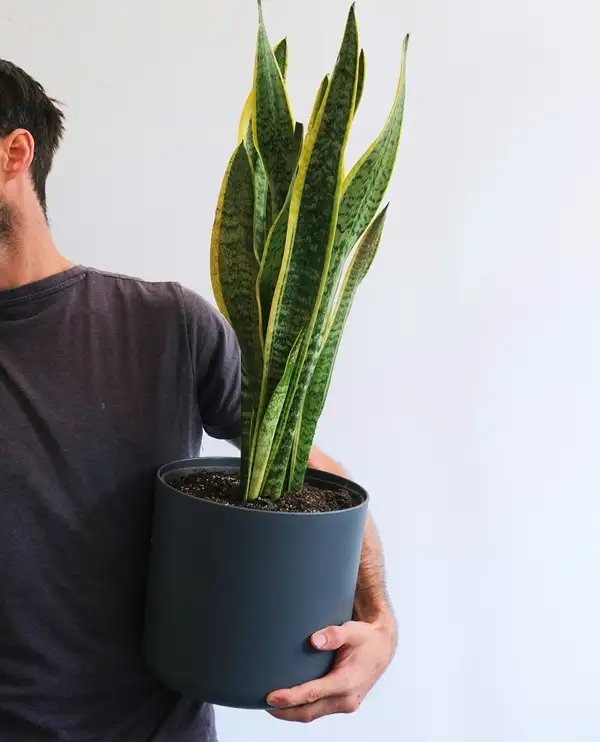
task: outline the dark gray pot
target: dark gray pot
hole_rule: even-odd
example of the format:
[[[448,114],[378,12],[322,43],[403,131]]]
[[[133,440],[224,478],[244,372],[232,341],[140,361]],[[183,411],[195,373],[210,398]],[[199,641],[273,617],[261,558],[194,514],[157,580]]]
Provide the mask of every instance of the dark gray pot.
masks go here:
[[[323,488],[341,484],[362,496],[363,504],[349,510],[320,514],[292,514],[244,509],[205,501],[181,493],[169,484],[171,477],[200,470],[239,471],[239,460],[207,458],[174,462],[161,468],[157,476],[153,541],[148,584],[145,635],[145,657],[150,668],[167,686],[193,700],[237,708],[266,709],[266,696],[272,691],[292,687],[327,674],[335,656],[312,649],[308,639],[317,630],[332,625],[339,625],[351,619],[368,502],[367,493],[357,485],[330,474],[310,471],[306,481]]]

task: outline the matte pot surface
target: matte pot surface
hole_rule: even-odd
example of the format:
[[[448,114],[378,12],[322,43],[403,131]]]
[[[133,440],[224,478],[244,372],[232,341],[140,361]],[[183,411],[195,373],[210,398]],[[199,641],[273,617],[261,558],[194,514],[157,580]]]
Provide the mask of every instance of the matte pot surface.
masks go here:
[[[168,483],[174,478],[200,470],[239,472],[239,459],[200,458],[175,462],[162,467],[157,474],[154,521],[147,595],[145,634],[145,658],[150,668],[166,686],[195,701],[246,709],[267,709],[266,696],[276,690],[292,687],[325,675],[330,670],[335,655],[314,650],[310,644],[310,636],[319,629],[351,620],[369,495],[360,486],[336,476],[310,470],[306,482],[325,489],[342,486],[362,496],[362,504],[344,511],[313,514],[260,511],[206,501],[182,493]]]

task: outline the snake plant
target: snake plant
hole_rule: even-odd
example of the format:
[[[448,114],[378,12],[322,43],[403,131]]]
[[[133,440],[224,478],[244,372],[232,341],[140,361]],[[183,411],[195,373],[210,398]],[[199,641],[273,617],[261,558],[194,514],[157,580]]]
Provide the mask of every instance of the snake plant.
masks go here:
[[[253,86],[240,119],[238,142],[225,173],[216,210],[211,246],[211,278],[217,305],[236,333],[242,356],[242,418],[241,473],[244,496],[248,501],[262,496],[275,500],[302,487],[317,424],[327,395],[342,333],[358,287],[370,268],[380,244],[387,211],[381,205],[395,166],[403,122],[408,35],[402,45],[400,77],[393,107],[380,134],[347,175],[344,158],[351,127],[361,100],[365,81],[365,56],[360,46],[354,5],[350,10],[341,47],[333,71],[322,79],[307,128],[294,119],[286,84],[288,49],[285,40],[271,47],[260,3]]]

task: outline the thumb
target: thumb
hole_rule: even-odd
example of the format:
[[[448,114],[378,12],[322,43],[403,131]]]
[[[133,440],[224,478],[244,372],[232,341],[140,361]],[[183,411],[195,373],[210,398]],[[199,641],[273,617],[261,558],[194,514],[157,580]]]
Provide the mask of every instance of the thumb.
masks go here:
[[[315,633],[311,638],[311,642],[315,648],[321,651],[335,651],[348,644],[359,644],[362,640],[361,624],[354,622],[349,622],[341,626],[332,626]]]

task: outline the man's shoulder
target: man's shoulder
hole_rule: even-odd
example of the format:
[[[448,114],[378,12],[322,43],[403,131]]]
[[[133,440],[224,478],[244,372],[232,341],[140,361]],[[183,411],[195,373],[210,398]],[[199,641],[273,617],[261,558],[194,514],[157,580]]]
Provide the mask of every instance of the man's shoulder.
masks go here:
[[[174,312],[188,322],[194,323],[206,321],[214,322],[218,314],[217,310],[206,298],[196,291],[175,280],[149,280],[136,276],[87,267],[89,283],[101,294],[144,311],[159,311]]]
[[[133,299],[151,302],[152,300],[179,301],[183,290],[180,284],[175,281],[160,281],[144,279],[140,277],[95,268],[87,267],[88,280],[94,288],[102,292],[124,296],[129,296]]]
[[[149,281],[132,276],[89,269],[88,282],[94,295],[92,301],[116,331],[134,336],[133,342],[144,348],[159,349],[162,358],[174,358],[174,364],[189,360],[195,381],[197,398],[200,406],[204,428],[213,438],[236,439],[240,434],[241,351],[232,327],[217,308],[197,292],[176,281]]]

